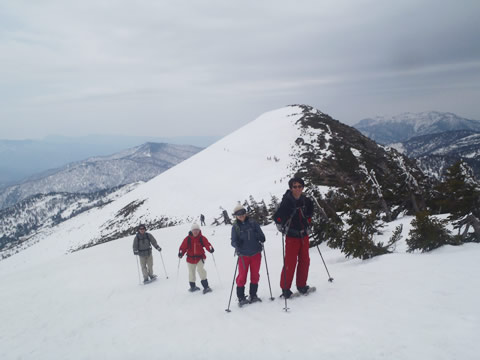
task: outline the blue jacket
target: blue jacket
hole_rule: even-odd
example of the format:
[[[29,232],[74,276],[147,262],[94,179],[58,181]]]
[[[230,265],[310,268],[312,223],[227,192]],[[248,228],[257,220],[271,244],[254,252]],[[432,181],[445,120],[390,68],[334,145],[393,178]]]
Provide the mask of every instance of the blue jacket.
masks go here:
[[[262,251],[262,243],[265,242],[265,236],[258,223],[246,217],[245,221],[241,222],[237,220],[233,224],[231,232],[231,244],[236,250],[238,255],[243,256],[252,256]]]

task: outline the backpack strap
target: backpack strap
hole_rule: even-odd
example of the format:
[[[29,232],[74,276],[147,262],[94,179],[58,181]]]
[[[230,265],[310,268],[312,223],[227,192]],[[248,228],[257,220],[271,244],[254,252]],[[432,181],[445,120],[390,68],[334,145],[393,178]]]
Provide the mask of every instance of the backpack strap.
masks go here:
[[[188,235],[187,243],[187,247],[189,248],[191,247],[192,239],[190,235]],[[202,247],[205,247],[203,241],[203,236],[201,235],[199,239],[200,243],[201,243]]]

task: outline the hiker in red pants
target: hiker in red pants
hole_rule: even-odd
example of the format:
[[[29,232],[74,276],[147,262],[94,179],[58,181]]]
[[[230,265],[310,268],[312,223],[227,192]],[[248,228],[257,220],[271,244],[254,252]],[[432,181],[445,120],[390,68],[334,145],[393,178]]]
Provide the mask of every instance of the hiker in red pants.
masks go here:
[[[284,267],[281,274],[280,285],[282,289],[282,294],[286,299],[292,295],[291,286],[296,269],[296,285],[299,292],[305,294],[310,288],[307,283],[310,262],[309,251],[309,230],[314,207],[312,200],[303,194],[304,184],[303,178],[295,177],[289,181],[289,188],[284,195],[280,205],[274,216],[275,221],[277,225],[286,236]]]

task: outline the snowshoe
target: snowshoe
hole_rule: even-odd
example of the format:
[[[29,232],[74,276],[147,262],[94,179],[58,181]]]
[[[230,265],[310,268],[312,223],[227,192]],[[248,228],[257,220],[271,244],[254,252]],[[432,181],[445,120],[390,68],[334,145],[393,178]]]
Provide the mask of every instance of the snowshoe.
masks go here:
[[[238,300],[239,307],[243,307],[245,305],[250,304],[249,300],[245,297]]]
[[[250,303],[261,302],[262,302],[261,298],[260,298],[256,295],[250,295],[249,300]]]
[[[194,292],[199,290],[201,289],[197,286],[196,285],[194,282],[189,282],[190,286],[190,289],[187,290],[190,292]]]
[[[148,284],[156,280],[158,278],[156,277],[149,279],[145,279],[143,282],[144,285]]]
[[[203,289],[203,294],[208,294],[206,293],[212,292],[212,289],[209,287]]]
[[[307,286],[303,288],[300,288],[298,292],[293,293],[291,297],[293,298],[295,297],[306,296],[316,291],[316,287],[311,287]]]

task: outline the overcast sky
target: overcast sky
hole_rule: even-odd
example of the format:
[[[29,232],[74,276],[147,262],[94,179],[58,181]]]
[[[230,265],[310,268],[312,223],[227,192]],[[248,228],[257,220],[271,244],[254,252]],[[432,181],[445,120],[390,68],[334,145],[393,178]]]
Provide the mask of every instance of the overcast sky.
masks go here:
[[[148,135],[157,136],[226,135],[265,112],[291,104],[309,104],[343,122],[351,125],[366,117],[435,110],[453,112],[464,117],[480,120],[480,0],[403,0],[399,1],[349,0],[242,1],[86,0],[80,1],[58,0],[0,0],[0,139],[40,138],[50,134],[74,136],[92,134]]]

